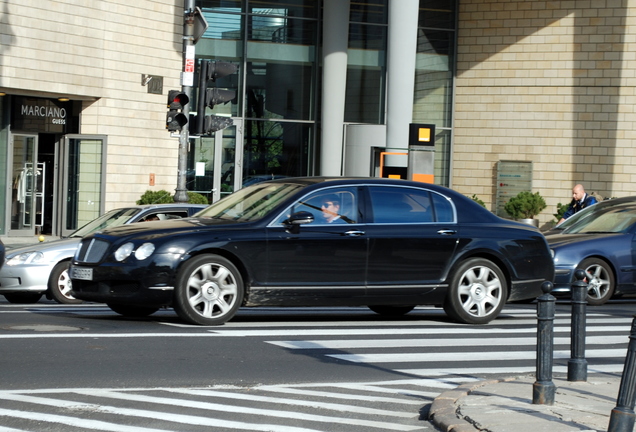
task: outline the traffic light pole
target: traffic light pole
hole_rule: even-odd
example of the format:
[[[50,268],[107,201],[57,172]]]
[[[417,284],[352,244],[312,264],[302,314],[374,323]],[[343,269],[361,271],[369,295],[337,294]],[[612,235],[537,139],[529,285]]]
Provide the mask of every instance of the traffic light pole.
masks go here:
[[[195,43],[194,38],[195,0],[185,0],[183,43],[183,70],[181,77],[182,92],[191,100],[195,60],[194,56],[195,52],[194,47]],[[188,127],[183,127],[180,134],[179,141],[178,164],[178,174],[176,191],[174,197],[174,201],[178,203],[186,203],[188,199],[186,184],[187,162],[189,143],[189,132]],[[190,101],[182,108],[182,112],[189,120],[190,105]]]

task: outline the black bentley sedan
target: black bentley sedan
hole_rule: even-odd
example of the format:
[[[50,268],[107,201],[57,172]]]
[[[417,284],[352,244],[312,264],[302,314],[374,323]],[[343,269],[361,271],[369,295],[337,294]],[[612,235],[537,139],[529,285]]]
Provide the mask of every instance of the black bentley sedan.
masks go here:
[[[366,306],[380,314],[403,315],[418,305],[441,305],[450,317],[462,323],[485,324],[496,318],[506,302],[531,299],[541,294],[541,283],[553,279],[554,267],[548,246],[542,234],[533,227],[500,218],[461,194],[440,186],[403,180],[382,179],[309,177],[279,179],[255,184],[240,190],[189,218],[112,228],[83,238],[70,269],[73,295],[79,299],[106,303],[113,311],[126,316],[147,316],[165,306],[172,306],[180,318],[192,324],[217,325],[229,321],[240,307],[271,306]]]

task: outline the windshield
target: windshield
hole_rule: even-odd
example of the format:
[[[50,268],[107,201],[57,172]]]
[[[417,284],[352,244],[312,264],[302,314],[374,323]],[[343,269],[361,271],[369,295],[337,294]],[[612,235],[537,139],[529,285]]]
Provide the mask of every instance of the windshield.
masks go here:
[[[70,237],[83,237],[96,231],[110,227],[114,227],[126,224],[131,218],[142,210],[138,208],[126,208],[122,209],[118,209],[112,210],[85,225],[71,234]]]
[[[590,206],[578,212],[573,215],[567,219],[557,226],[555,228],[557,229],[566,230],[572,227],[581,223],[585,223],[586,218],[593,217],[595,209],[594,206]]]
[[[263,217],[268,214],[284,200],[304,186],[297,184],[276,183],[274,184],[260,183],[240,190],[213,204],[209,207],[196,214],[197,217],[210,218],[243,222],[254,221]]]
[[[585,233],[615,233],[626,232],[636,221],[636,207],[631,205],[607,207],[605,212],[590,213],[590,216],[581,219],[564,231],[568,234]]]

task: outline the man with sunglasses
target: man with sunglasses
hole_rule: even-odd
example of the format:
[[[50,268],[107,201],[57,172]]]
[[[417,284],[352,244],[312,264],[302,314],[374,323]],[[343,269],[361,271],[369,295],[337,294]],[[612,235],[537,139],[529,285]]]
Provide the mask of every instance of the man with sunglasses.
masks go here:
[[[339,212],[340,210],[340,201],[337,196],[337,195],[334,194],[323,197],[321,206],[322,212],[323,217],[325,222],[330,223],[346,224],[347,223],[341,216]]]

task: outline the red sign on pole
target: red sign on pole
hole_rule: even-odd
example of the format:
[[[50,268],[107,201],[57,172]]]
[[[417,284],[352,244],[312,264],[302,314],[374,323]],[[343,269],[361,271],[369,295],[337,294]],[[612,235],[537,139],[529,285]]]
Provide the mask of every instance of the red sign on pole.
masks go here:
[[[188,59],[190,58],[186,59],[185,60],[185,65],[184,72],[188,73],[186,72],[194,73],[195,65],[195,60],[193,59]]]

